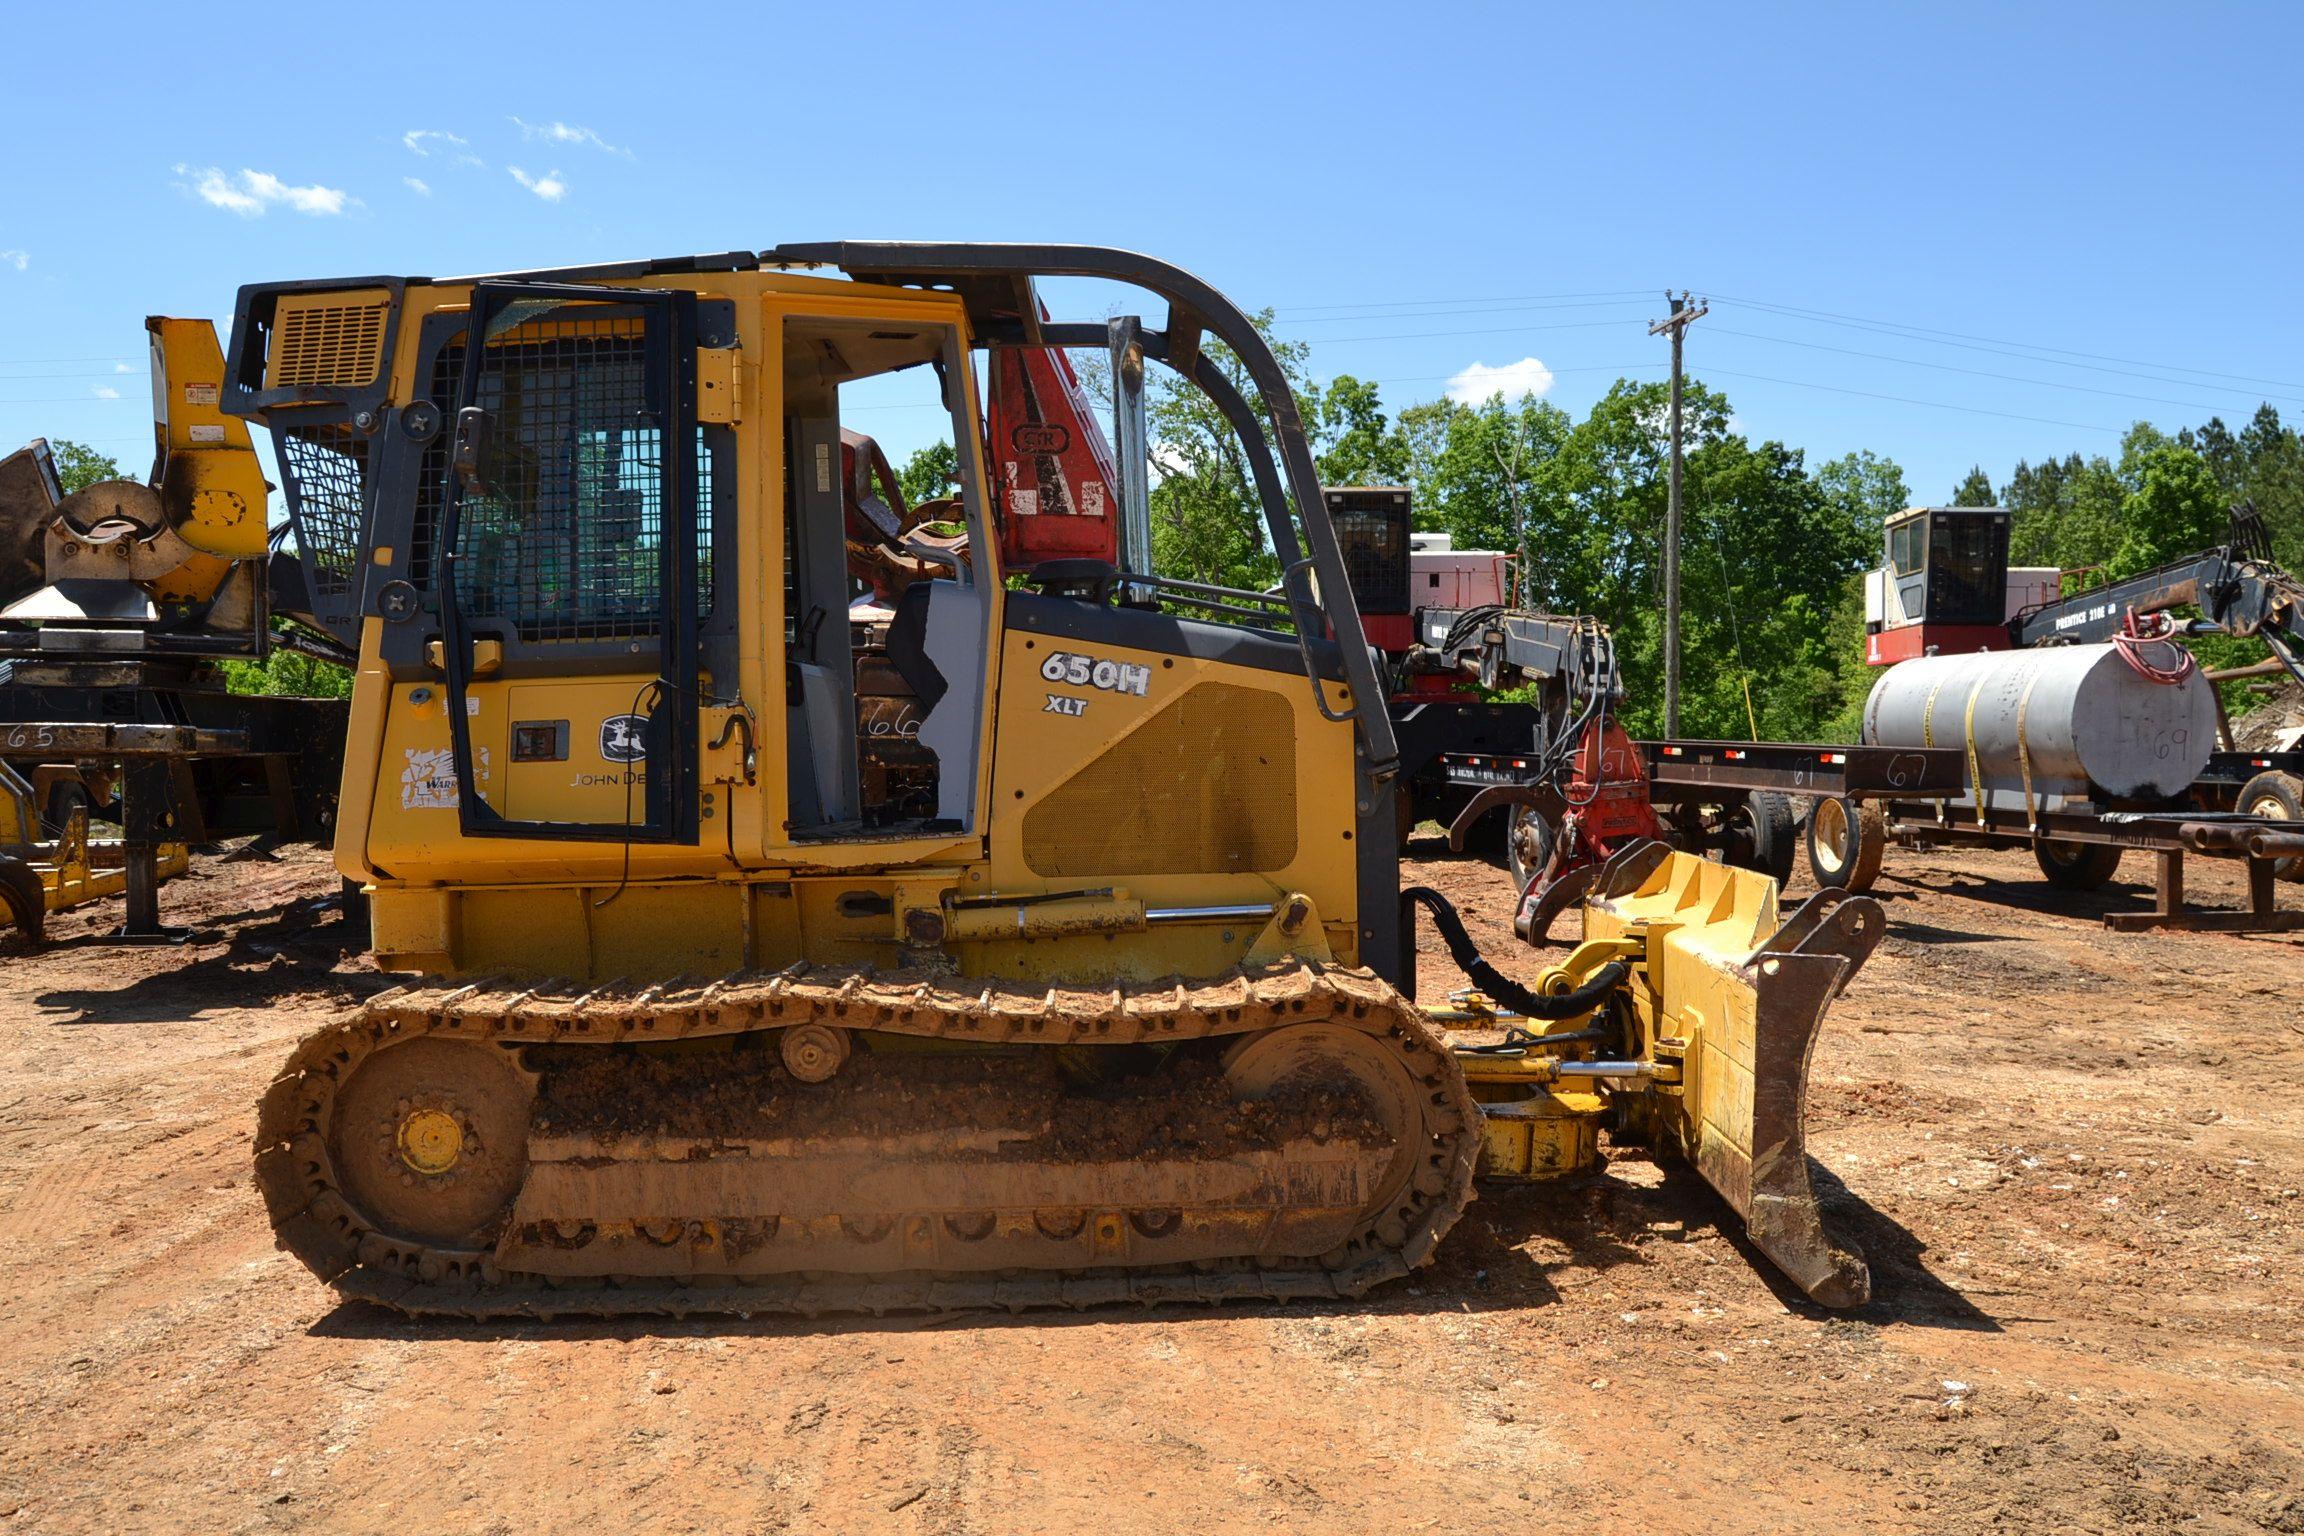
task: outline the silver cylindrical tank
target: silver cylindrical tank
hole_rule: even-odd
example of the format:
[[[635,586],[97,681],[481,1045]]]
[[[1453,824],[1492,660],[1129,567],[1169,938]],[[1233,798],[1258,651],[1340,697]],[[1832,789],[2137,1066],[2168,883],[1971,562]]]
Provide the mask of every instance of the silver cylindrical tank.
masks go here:
[[[1975,766],[1988,790],[2023,790],[2027,758],[2033,793],[2111,799],[2161,799],[2186,790],[2206,765],[2217,738],[2213,688],[2195,667],[2174,685],[2152,681],[2120,655],[2117,645],[2102,644],[1922,657],[1896,664],[1879,677],[1865,707],[1864,741],[1893,747],[1972,747]],[[2184,657],[2173,642],[2149,642],[2140,648],[2141,658],[2157,669],[2173,669]]]

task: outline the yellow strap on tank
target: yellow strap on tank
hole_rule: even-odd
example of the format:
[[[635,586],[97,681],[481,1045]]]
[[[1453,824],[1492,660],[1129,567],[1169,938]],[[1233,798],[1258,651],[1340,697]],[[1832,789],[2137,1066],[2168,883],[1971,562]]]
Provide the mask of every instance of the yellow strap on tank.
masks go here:
[[[1935,745],[1933,737],[1933,715],[1938,695],[1942,688],[1944,679],[1940,676],[1929,691],[1923,712],[1923,746],[1931,748]],[[1950,826],[1948,800],[1939,797],[1936,801],[1936,819],[1940,826]]]
[[[1976,706],[1988,673],[1978,678],[1969,695],[1964,714],[1964,734],[1972,797],[1975,801],[1976,821],[1979,827],[1987,826],[1986,803],[1986,791],[1982,780],[1974,728]]]
[[[2037,836],[2039,829],[2039,810],[2034,791],[2034,785],[2029,755],[2027,720],[2029,700],[2040,675],[2040,668],[2035,666],[2027,680],[2019,702],[2017,721],[2017,739],[2019,763],[2028,833]]]

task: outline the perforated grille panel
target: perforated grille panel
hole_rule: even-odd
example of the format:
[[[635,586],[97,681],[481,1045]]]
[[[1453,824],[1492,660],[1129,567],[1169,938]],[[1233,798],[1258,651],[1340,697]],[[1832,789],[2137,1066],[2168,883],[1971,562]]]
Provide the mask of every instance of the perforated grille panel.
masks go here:
[[[283,301],[277,317],[269,386],[360,387],[374,382],[380,370],[388,301],[381,299],[373,302],[352,304],[337,302],[301,304],[293,300]]]
[[[610,639],[656,633],[662,619],[663,429],[648,413],[645,342],[636,327],[619,330],[588,321],[556,320],[525,324],[506,342],[489,346],[477,403],[488,412],[489,432],[480,452],[492,492],[463,500],[459,532],[458,599],[468,619],[508,619],[531,641]]]
[[[1411,613],[1409,492],[1386,488],[1338,488],[1325,491],[1325,499],[1356,605],[1365,614],[1393,615]]]
[[[307,425],[281,429],[275,437],[285,471],[296,539],[316,600],[349,594],[360,558],[369,442],[346,425]]]
[[[1044,877],[1079,878],[1147,874],[1267,872],[1282,869],[1296,858],[1297,837],[1295,742],[1290,708],[1268,691],[1204,682],[1190,689],[1032,808],[1023,822],[1023,852],[1030,869]]]
[[[491,412],[498,496],[465,500],[460,537],[465,562],[459,596],[468,617],[514,618],[529,639],[610,638],[655,632],[660,519],[660,429],[634,425],[644,387],[642,337],[600,335],[598,322],[569,322],[562,326],[523,326],[514,345],[492,345],[478,403]],[[433,584],[440,523],[450,474],[450,432],[446,427],[426,446],[419,470],[408,578],[422,589]],[[712,499],[716,445],[698,428],[696,525],[699,617],[710,616],[713,590]],[[445,422],[454,419],[466,351],[461,341],[442,346],[434,361],[430,398]],[[582,334],[533,340],[539,332],[559,330]],[[475,571],[475,551],[485,551],[488,570]]]

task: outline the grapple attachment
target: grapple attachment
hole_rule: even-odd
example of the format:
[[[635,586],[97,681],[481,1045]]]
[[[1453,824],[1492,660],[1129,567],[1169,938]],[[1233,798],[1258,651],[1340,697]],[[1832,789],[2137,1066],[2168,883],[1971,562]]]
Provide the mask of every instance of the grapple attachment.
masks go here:
[[[1833,1308],[1859,1307],[1870,1298],[1870,1275],[1861,1254],[1827,1236],[1807,1171],[1804,1120],[1809,1060],[1817,1032],[1829,1005],[1883,937],[1886,919],[1876,900],[1821,890],[1779,923],[1776,882],[1767,877],[1646,842],[1615,855],[1599,873],[1583,906],[1585,941],[1640,941],[1644,960],[1627,991],[1633,1014],[1631,1055],[1654,1066],[1654,1073],[1622,1084],[1618,1101],[1629,1123],[1659,1144],[1676,1147],[1744,1217],[1751,1240],[1813,1300]]]

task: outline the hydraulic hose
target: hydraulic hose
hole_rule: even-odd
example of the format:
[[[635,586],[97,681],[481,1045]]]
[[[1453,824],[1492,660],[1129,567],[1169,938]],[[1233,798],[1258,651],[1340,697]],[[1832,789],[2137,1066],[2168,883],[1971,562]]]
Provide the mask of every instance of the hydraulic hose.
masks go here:
[[[1577,1016],[1596,1008],[1621,986],[1629,974],[1629,967],[1624,961],[1612,961],[1600,968],[1585,984],[1566,994],[1543,996],[1502,974],[1481,955],[1451,903],[1434,889],[1420,886],[1404,889],[1401,895],[1426,909],[1457,967],[1488,996],[1508,1010],[1532,1019],[1555,1020]]]

